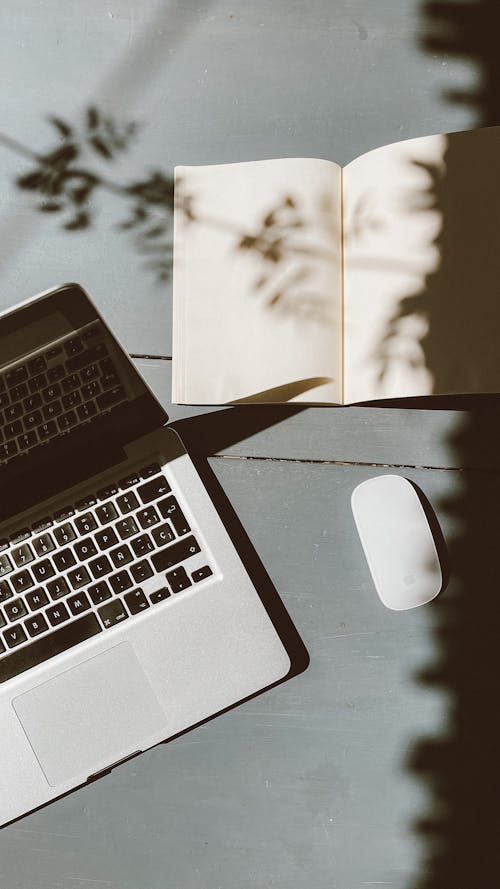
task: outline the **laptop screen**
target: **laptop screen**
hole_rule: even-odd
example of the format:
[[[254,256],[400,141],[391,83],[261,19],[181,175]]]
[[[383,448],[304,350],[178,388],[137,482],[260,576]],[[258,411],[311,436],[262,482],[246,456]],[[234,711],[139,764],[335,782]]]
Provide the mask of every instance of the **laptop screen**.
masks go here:
[[[83,290],[76,285],[65,285],[59,289],[19,307],[0,317],[0,522],[20,511],[34,505],[122,458],[124,444],[163,425],[168,418]]]

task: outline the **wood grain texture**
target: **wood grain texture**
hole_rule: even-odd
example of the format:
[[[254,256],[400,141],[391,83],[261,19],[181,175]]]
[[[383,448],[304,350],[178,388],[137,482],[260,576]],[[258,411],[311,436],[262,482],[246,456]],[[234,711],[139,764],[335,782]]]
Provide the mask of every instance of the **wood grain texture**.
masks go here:
[[[497,471],[500,448],[500,396],[466,397],[444,397],[418,400],[421,407],[383,407],[374,403],[369,407],[320,407],[300,408],[289,405],[275,406],[202,407],[170,404],[171,362],[139,359],[136,364],[167,411],[191,453],[205,455],[219,453],[227,456],[327,462],[381,464],[399,467],[416,466],[434,468],[468,468],[486,471]],[[473,441],[464,455],[462,439],[473,431]],[[409,399],[399,404],[412,404]],[[425,407],[439,404],[443,407]]]

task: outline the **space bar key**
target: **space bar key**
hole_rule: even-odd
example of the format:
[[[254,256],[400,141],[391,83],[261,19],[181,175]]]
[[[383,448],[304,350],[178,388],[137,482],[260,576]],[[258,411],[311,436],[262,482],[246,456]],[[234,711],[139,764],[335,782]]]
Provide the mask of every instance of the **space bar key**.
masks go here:
[[[68,649],[102,631],[102,628],[94,614],[89,614],[61,628],[46,636],[39,638],[36,642],[16,650],[10,655],[0,659],[0,684]]]

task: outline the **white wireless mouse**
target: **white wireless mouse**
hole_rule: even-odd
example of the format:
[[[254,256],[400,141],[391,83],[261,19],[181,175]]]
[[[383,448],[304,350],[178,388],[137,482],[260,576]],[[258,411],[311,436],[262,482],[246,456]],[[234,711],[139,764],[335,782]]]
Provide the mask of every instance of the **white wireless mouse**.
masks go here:
[[[357,528],[377,592],[383,604],[391,610],[406,610],[429,602],[436,597],[442,588],[443,578],[436,546],[423,506],[413,485],[404,477],[393,475],[383,475],[366,480],[356,487],[351,496],[352,509]]]

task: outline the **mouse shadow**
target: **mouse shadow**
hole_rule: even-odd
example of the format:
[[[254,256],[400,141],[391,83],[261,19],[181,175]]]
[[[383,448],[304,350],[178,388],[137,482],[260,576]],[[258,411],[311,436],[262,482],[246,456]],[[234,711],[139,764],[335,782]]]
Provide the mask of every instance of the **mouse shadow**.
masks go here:
[[[447,589],[451,576],[451,563],[446,541],[437,516],[429,500],[421,488],[411,479],[407,479],[415,491],[418,497],[428,523],[435,545],[442,576],[442,584],[438,595],[441,595]]]

